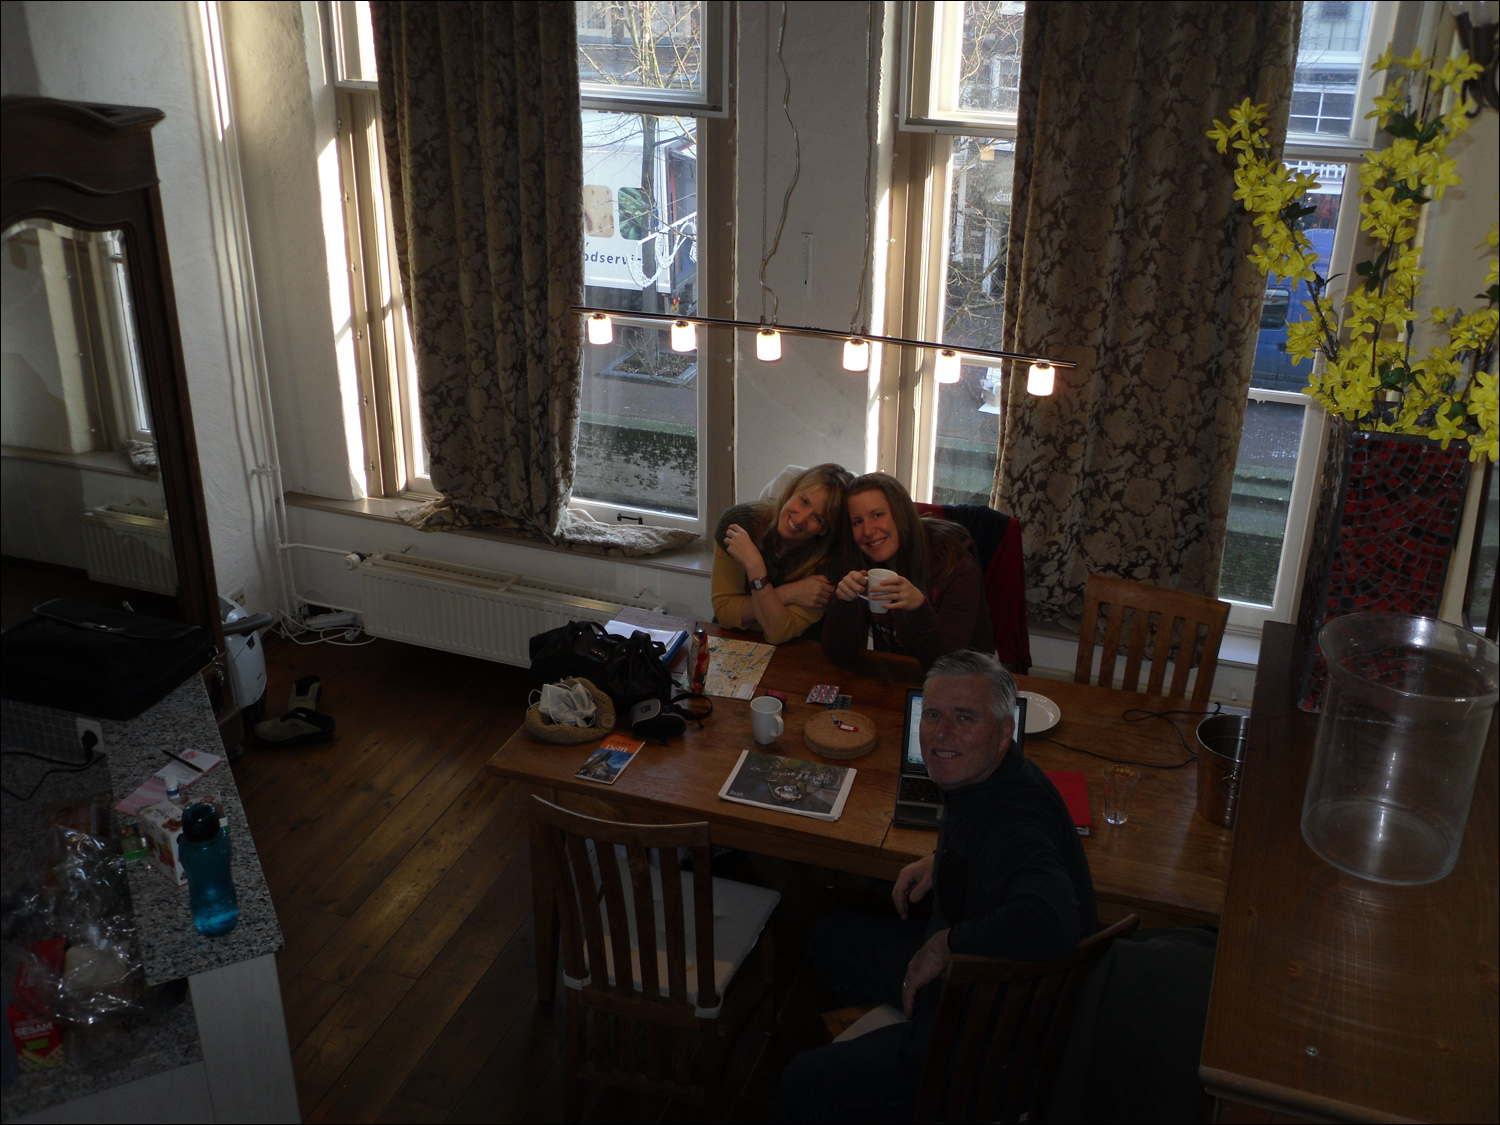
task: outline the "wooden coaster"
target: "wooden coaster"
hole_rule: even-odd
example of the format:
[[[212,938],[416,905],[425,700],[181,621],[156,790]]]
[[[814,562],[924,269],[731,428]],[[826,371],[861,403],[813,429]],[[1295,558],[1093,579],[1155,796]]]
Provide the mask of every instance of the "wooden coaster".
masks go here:
[[[844,710],[824,710],[808,721],[803,730],[804,740],[809,748],[825,758],[843,761],[861,757],[873,750],[876,740],[876,729],[873,720],[861,713]]]

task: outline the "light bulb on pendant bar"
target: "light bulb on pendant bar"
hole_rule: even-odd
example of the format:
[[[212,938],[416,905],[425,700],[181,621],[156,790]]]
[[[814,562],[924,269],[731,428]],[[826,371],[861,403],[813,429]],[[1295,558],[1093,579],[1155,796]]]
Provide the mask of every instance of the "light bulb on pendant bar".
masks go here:
[[[1031,394],[1037,396],[1048,396],[1053,393],[1054,387],[1055,370],[1051,364],[1045,363],[1032,363],[1028,371],[1027,391]]]
[[[867,341],[856,337],[849,337],[844,344],[842,366],[846,371],[855,372],[866,372],[869,367],[869,345]]]
[[[778,361],[782,355],[781,338],[779,332],[771,328],[767,327],[759,330],[756,335],[756,349],[757,359],[763,362],[771,362]]]
[[[591,345],[601,345],[611,343],[613,338],[612,327],[612,319],[604,313],[594,313],[587,318],[587,332],[588,340]]]
[[[671,327],[671,349],[678,352],[689,352],[696,349],[696,326],[685,320],[676,320]]]
[[[959,355],[953,349],[943,349],[938,353],[935,363],[934,369],[936,381],[941,384],[953,384],[959,382],[961,377],[961,367]]]

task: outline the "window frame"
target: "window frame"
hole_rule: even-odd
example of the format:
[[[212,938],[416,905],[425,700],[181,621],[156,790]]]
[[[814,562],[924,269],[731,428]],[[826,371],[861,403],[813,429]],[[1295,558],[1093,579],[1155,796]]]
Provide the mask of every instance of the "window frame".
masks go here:
[[[707,119],[728,119],[731,115],[732,26],[734,19],[731,5],[725,0],[701,0],[703,14],[703,75],[700,92],[632,87],[579,80],[583,109],[616,112],[650,113]]]
[[[338,158],[351,303],[351,325],[358,378],[367,496],[426,499],[438,495],[419,458],[407,324],[391,226],[387,217],[384,140],[380,126],[378,83],[363,76],[360,61],[358,0],[320,0],[328,65],[336,89]],[[735,162],[733,124],[729,114],[733,61],[729,48],[734,20],[733,7],[723,0],[704,0],[704,98],[687,102],[677,91],[635,90],[629,97],[583,92],[582,109],[696,117],[698,122],[700,247],[708,268],[700,268],[699,310],[732,308],[735,235],[733,217]],[[700,332],[697,410],[699,465],[697,518],[572,496],[568,505],[600,521],[640,523],[704,532],[711,515],[733,503],[733,394],[735,350],[731,332],[713,329]]]
[[[892,256],[888,279],[887,317],[906,336],[931,338],[930,329],[941,324],[945,301],[951,193],[951,136],[1016,137],[1015,115],[943,105],[936,96],[934,33],[947,35],[946,56],[953,56],[961,3],[909,0],[901,6],[902,73],[897,115],[897,149],[893,163]],[[1339,224],[1331,257],[1331,274],[1348,276],[1359,239],[1357,165],[1376,140],[1373,121],[1365,120],[1380,86],[1370,76],[1370,64],[1391,41],[1399,54],[1410,51],[1427,16],[1420,5],[1378,0],[1370,11],[1350,137],[1295,133],[1287,136],[1285,159],[1345,164],[1347,169],[1339,214],[1350,219]],[[1258,638],[1264,622],[1293,620],[1306,568],[1305,548],[1316,511],[1316,491],[1327,441],[1327,416],[1322,407],[1298,392],[1249,388],[1246,400],[1294,402],[1304,405],[1303,424],[1272,606],[1232,601],[1228,632]],[[934,488],[938,389],[929,358],[902,350],[887,356],[881,375],[881,431],[876,445],[878,462],[909,483],[914,499],[928,499]]]

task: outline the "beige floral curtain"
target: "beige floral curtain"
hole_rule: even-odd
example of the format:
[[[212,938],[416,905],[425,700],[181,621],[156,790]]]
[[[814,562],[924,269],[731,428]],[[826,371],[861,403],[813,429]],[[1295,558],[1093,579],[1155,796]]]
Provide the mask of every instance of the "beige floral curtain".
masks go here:
[[[1272,104],[1272,120],[1286,126],[1301,7],[1292,2],[1030,2],[1026,10],[1005,318],[1005,348],[1077,361],[1077,371],[1059,370],[1056,393],[1045,399],[1027,395],[1024,367],[1007,377],[993,504],[1023,518],[1029,607],[1038,618],[1079,617],[1088,572],[1102,573],[1212,595],[1217,593],[1234,464],[1243,420],[1264,281],[1245,259],[1252,229],[1234,193],[1231,166],[1204,133],[1244,97]]]
[[[409,303],[423,426],[434,485],[445,498],[416,515],[419,527],[499,524],[555,536],[563,530],[572,486],[581,381],[581,324],[571,308],[582,297],[582,146],[574,5],[562,3],[372,2],[381,104],[399,269]]]

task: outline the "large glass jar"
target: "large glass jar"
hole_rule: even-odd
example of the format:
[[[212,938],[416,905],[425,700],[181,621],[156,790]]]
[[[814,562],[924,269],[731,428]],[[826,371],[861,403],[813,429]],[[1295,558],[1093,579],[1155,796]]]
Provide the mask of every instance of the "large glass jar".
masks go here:
[[[1474,633],[1442,621],[1393,613],[1359,613],[1339,617],[1324,627],[1318,638],[1330,675],[1306,789],[1301,824],[1302,836],[1317,855],[1345,872],[1381,883],[1404,885],[1430,883],[1447,876],[1456,863],[1488,730],[1500,690],[1496,644]]]

